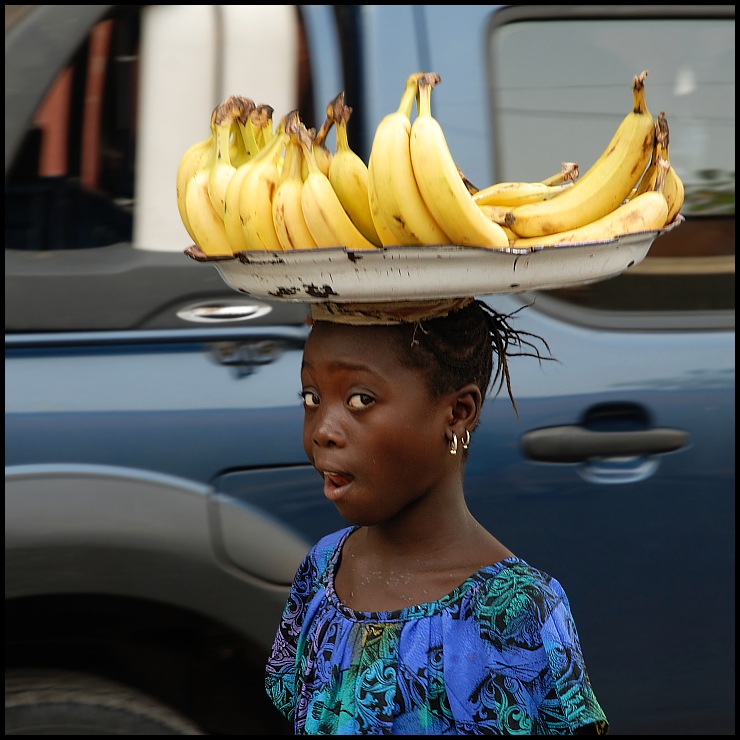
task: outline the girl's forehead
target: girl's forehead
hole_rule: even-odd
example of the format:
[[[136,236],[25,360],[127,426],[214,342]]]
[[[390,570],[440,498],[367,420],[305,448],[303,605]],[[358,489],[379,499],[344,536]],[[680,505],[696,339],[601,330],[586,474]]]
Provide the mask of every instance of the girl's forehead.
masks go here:
[[[399,364],[401,338],[403,333],[400,327],[374,326],[355,326],[322,322],[318,322],[313,326],[304,351],[304,364],[312,364],[316,359],[331,360],[348,359],[380,367]]]
[[[348,347],[359,347],[370,353],[386,353],[391,345],[397,345],[403,331],[402,327],[377,325],[359,326],[328,322],[316,322],[311,330],[308,341],[309,345],[321,345],[325,344],[344,345]]]

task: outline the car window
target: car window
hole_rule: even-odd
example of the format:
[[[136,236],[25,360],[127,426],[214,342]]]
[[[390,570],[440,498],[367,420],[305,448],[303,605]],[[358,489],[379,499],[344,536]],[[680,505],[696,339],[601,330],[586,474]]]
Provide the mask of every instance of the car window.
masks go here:
[[[735,215],[735,36],[734,7],[728,17],[631,17],[602,5],[598,17],[577,17],[586,11],[571,10],[572,17],[555,19],[541,15],[545,10],[522,6],[496,13],[489,28],[488,64],[498,180],[541,180],[558,171],[563,161],[577,161],[581,176],[600,155],[632,103],[631,78],[647,69],[646,100],[653,117],[664,111],[670,127],[670,160],[685,184],[684,223],[656,240],[643,263],[608,281],[538,294],[537,305],[542,309],[601,326],[643,327],[667,322],[677,326],[690,326],[699,313],[712,326],[711,314],[734,312]],[[675,6],[660,6],[670,15]]]
[[[208,136],[210,111],[230,94],[240,94],[273,107],[276,118],[297,107],[306,121],[314,125],[311,72],[298,6],[115,6],[117,10],[95,24],[48,89],[38,91],[39,104],[6,177],[5,239],[6,257],[6,332],[158,328],[188,328],[177,315],[180,304],[220,295],[226,301],[236,298],[213,268],[190,261],[182,252],[192,243],[181,222],[176,203],[175,176],[180,157],[191,144]],[[250,323],[302,323],[305,306],[276,306],[268,318]]]

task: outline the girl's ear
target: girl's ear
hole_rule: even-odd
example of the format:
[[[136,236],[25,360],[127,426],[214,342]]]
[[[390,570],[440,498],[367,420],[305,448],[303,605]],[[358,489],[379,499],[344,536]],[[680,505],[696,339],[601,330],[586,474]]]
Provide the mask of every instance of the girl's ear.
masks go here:
[[[464,386],[456,392],[453,399],[454,405],[452,412],[452,429],[459,435],[464,435],[465,431],[472,432],[475,428],[478,422],[481,411],[482,403],[482,395],[480,390],[477,385],[471,383]]]

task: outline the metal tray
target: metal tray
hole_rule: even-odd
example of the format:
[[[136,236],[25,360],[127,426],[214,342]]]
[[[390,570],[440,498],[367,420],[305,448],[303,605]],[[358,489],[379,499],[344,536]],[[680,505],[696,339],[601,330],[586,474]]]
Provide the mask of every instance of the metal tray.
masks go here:
[[[625,235],[604,241],[543,247],[493,249],[452,245],[428,246],[392,246],[371,250],[352,251],[342,247],[282,252],[248,251],[237,253],[233,257],[209,258],[194,246],[184,251],[192,259],[213,264],[225,282],[233,289],[262,299],[317,303],[375,302],[448,298],[553,289],[600,281],[617,275],[642,262],[656,238],[679,225],[684,219],[679,215],[674,222],[661,230]]]

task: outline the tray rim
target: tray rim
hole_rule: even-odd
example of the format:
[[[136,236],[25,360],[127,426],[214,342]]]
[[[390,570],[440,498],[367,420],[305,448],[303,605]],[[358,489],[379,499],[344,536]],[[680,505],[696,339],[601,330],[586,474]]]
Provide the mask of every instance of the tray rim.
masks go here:
[[[308,262],[315,263],[325,256],[330,263],[334,257],[349,259],[356,255],[358,262],[368,259],[384,259],[388,256],[400,256],[416,254],[433,255],[450,255],[461,252],[473,254],[526,255],[542,251],[565,250],[641,242],[651,237],[655,238],[670,231],[686,220],[682,215],[678,214],[674,221],[660,229],[636,232],[598,241],[574,242],[552,245],[532,245],[528,247],[506,247],[492,248],[480,246],[469,246],[453,244],[427,245],[390,245],[373,249],[356,250],[342,246],[284,251],[242,250],[231,255],[215,256],[205,255],[195,244],[184,250],[184,254],[198,262],[210,263],[225,262],[237,260],[245,264],[280,264],[287,265]]]
[[[230,256],[207,257],[195,245],[184,252],[194,260],[213,264],[222,279],[232,290],[264,300],[298,303],[382,303],[402,301],[420,302],[465,295],[497,295],[550,290],[594,283],[614,278],[645,259],[655,239],[685,221],[680,215],[664,228],[619,235],[605,240],[522,247],[512,246],[493,248],[452,244],[434,245],[398,245],[359,250],[342,247],[281,251],[242,251]]]

